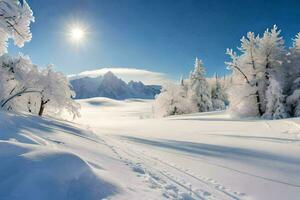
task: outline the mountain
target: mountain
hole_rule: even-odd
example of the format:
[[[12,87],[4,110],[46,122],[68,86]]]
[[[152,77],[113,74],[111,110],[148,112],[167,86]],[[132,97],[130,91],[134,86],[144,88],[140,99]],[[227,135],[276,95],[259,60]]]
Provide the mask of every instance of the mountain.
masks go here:
[[[90,98],[93,97],[106,97],[121,100],[131,98],[153,99],[156,95],[160,93],[161,86],[157,85],[146,85],[139,81],[140,82],[131,81],[127,83],[113,74],[113,73],[109,71],[102,76],[94,77],[83,77],[70,80],[71,85],[76,93],[76,99]]]

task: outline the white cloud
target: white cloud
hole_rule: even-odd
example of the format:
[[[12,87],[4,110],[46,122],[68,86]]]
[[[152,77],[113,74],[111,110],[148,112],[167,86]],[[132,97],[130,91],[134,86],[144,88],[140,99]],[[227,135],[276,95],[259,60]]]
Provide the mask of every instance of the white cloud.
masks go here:
[[[166,74],[139,69],[133,68],[102,68],[97,70],[85,71],[78,74],[74,74],[67,76],[71,79],[73,79],[83,77],[95,77],[103,75],[109,71],[110,71],[120,78],[126,82],[128,82],[132,80],[135,81],[140,81],[144,83],[145,84],[156,84],[160,85],[171,80],[167,78]]]

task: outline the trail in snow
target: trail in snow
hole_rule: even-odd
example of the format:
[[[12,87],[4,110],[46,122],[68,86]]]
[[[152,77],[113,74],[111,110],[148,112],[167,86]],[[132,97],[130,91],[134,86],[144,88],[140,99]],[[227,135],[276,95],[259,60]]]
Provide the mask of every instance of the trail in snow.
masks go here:
[[[236,200],[245,198],[245,194],[240,192],[234,192],[212,179],[203,177],[196,174],[189,170],[183,168],[174,164],[170,164],[153,156],[145,154],[145,151],[141,151],[134,147],[129,143],[121,139],[116,138],[106,137],[106,142],[112,149],[120,159],[125,160],[127,164],[130,164],[134,171],[137,171],[138,173],[145,174],[145,173],[153,179],[163,181],[164,186],[165,184],[172,185],[172,187],[165,187],[164,195],[168,194],[168,189],[171,188],[172,192],[177,192],[170,197],[180,198],[179,192],[180,194],[180,190],[184,190],[184,195],[192,199],[234,199]],[[149,181],[152,182],[153,180]]]

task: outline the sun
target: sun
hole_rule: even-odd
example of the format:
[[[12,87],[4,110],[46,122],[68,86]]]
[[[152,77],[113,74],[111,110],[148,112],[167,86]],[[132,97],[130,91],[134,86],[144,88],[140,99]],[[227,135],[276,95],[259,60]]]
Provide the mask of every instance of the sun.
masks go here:
[[[82,38],[84,35],[84,31],[80,28],[73,28],[71,31],[71,33],[72,39],[77,40],[83,39]]]
[[[78,26],[79,27],[72,27],[70,30],[69,35],[71,40],[75,42],[80,42],[85,38],[86,34],[86,33],[85,29],[82,28]]]

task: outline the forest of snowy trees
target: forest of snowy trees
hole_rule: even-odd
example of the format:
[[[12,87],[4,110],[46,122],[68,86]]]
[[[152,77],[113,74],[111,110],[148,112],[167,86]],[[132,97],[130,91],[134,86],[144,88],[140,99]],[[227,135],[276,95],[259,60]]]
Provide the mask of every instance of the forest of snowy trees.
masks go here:
[[[2,109],[20,112],[26,112],[42,116],[45,114],[53,116],[60,116],[64,111],[68,111],[74,117],[79,115],[78,110],[80,106],[72,98],[75,94],[71,89],[67,78],[64,74],[54,71],[52,65],[44,69],[40,69],[32,63],[29,57],[21,54],[17,56],[12,56],[7,53],[8,40],[12,39],[17,46],[22,47],[25,42],[29,42],[32,36],[30,30],[30,23],[34,21],[33,13],[26,1],[12,0],[1,0],[0,3],[0,83],[0,105]]]
[[[164,85],[160,94],[156,98],[154,106],[154,111],[156,116],[165,116],[183,114],[193,113],[198,112],[205,112],[217,110],[224,110],[228,104],[226,90],[227,84],[227,77],[221,78],[216,75],[214,78],[209,79],[205,77],[205,69],[203,65],[202,61],[196,58],[195,62],[194,69],[190,74],[189,78],[185,79],[181,78],[178,85],[171,83]]]
[[[241,39],[241,45],[238,49],[238,54],[231,49],[227,49],[227,53],[230,57],[232,61],[226,63],[231,73],[222,80],[216,76],[215,81],[208,84],[208,80],[204,75],[204,69],[201,61],[196,58],[195,69],[191,74],[189,80],[181,80],[179,85],[174,84],[170,84],[164,87],[161,94],[156,98],[155,105],[155,112],[157,115],[164,116],[197,112],[202,112],[225,109],[227,105],[232,116],[243,117],[260,117],[268,119],[279,119],[289,117],[296,117],[300,116],[300,32],[293,40],[293,46],[287,49],[283,39],[280,35],[281,31],[275,26],[271,30],[267,29],[262,36],[256,35],[251,31]]]

